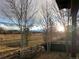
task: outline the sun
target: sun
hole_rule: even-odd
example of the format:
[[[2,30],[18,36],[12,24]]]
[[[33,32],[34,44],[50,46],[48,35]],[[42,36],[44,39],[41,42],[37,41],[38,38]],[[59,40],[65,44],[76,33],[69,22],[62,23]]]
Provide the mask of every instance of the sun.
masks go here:
[[[64,26],[60,25],[57,25],[57,29],[56,27],[57,31],[61,32],[65,32],[65,30]]]

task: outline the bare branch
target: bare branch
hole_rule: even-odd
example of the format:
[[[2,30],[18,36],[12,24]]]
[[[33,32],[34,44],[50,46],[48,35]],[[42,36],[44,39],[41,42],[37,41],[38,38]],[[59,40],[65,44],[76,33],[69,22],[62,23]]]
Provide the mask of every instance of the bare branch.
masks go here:
[[[1,10],[7,18],[11,20],[13,23],[17,25],[16,22],[13,21],[12,16],[9,15],[5,12],[7,11]]]
[[[17,2],[17,0],[6,0],[6,1],[8,3],[7,5],[8,5],[9,9],[7,11],[2,10],[6,17],[9,18],[13,23],[17,25],[18,22],[18,26],[19,26],[22,35],[21,36],[21,38],[23,42],[22,42],[22,45],[24,41],[23,41],[23,39],[27,39],[27,37],[28,35],[26,36],[26,32],[23,32],[27,30],[27,27],[29,29],[28,21],[33,18],[34,15],[34,17],[38,10],[35,11],[35,10],[33,6],[31,7],[31,5],[30,4],[32,3],[32,0],[29,1],[29,0],[24,0],[22,1],[22,0],[18,0],[19,2]],[[17,20],[17,23],[16,22],[15,23],[13,19]],[[31,13],[31,10],[33,11],[34,10],[35,12]],[[32,24],[30,24],[31,27],[33,25],[33,23]],[[7,13],[7,11],[9,12],[10,14]],[[30,17],[26,16],[29,15]],[[26,26],[26,23],[28,26]],[[29,14],[31,14],[30,16]],[[32,8],[32,9],[29,9]],[[7,8],[7,7],[6,7]],[[33,10],[32,9],[33,9]],[[28,33],[27,33],[28,34]],[[26,45],[26,44],[25,45]]]

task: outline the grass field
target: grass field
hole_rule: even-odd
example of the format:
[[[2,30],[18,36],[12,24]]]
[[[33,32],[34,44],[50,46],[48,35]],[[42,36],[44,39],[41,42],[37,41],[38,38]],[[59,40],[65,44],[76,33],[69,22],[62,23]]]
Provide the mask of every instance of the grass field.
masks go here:
[[[13,45],[11,46],[16,45],[18,46],[14,47],[16,46],[12,47],[9,47],[10,48],[15,48],[20,47],[19,44],[20,46],[21,36],[20,34],[0,34],[0,47],[1,49],[0,50],[4,49],[4,50],[8,48],[8,47],[9,46]],[[27,38],[29,39],[28,43],[29,41],[28,45],[29,47],[34,46],[40,44],[44,42],[43,40],[42,33],[31,33],[29,37]]]
[[[0,34],[0,46],[2,47],[3,45],[3,47],[7,48],[7,47],[14,48],[21,47],[21,34]],[[43,36],[43,34],[42,33],[38,33],[34,32],[36,33],[30,33],[29,37],[28,38],[28,43],[29,41],[28,46],[30,47],[44,43]],[[55,39],[56,41],[56,38]],[[6,47],[5,47],[5,46],[6,46]]]
[[[7,51],[11,51],[15,49],[19,49],[21,47],[17,44],[20,44],[21,36],[20,34],[0,34],[0,53],[4,52],[5,54]],[[28,47],[30,47],[42,44],[43,42],[44,44],[43,35],[42,33],[31,33],[28,38],[29,42],[28,40],[29,44],[28,42]],[[61,53],[62,54],[56,53],[45,54],[47,53],[43,54],[42,54],[37,58],[35,59],[45,59],[43,58],[47,59],[46,58],[49,59],[47,58],[52,59],[54,56],[54,59],[60,58],[63,59],[64,58],[65,59],[66,55],[67,54]],[[62,56],[63,57],[60,56],[61,54]],[[9,46],[10,45],[12,46]],[[14,47],[14,45],[15,45],[15,46]],[[17,45],[17,46],[16,47],[16,45]],[[45,56],[46,56],[47,57],[45,57]]]
[[[13,40],[20,39],[21,38],[20,34],[0,34],[0,41],[3,40]]]

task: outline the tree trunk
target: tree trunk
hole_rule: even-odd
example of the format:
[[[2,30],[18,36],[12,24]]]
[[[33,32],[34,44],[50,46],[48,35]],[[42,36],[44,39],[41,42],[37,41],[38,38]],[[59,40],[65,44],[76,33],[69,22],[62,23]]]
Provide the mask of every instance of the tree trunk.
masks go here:
[[[77,5],[77,0],[76,2],[73,0],[71,2],[71,10],[72,22],[72,44],[71,55],[72,59],[74,59],[72,58],[76,59],[76,49],[77,51],[76,46],[76,32],[77,22],[76,24],[77,20],[76,21],[77,17],[76,19],[78,10]]]

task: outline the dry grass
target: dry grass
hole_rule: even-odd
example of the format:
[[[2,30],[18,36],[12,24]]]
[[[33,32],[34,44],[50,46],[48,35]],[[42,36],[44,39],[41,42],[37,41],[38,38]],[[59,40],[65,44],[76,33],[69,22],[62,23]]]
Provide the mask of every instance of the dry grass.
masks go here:
[[[21,39],[21,38],[20,34],[0,34],[0,44],[4,45],[6,41],[7,43],[11,42],[9,43],[13,42],[12,43],[15,42],[16,42]],[[29,39],[29,42],[28,46],[34,46],[40,44],[44,42],[43,40],[42,33],[31,33],[29,36],[28,41]],[[14,48],[16,48],[15,46]],[[19,41],[19,43],[20,43],[20,42]],[[6,47],[5,46],[5,48],[6,48]]]
[[[20,43],[20,39],[21,39],[21,34],[0,34],[0,42],[3,46],[5,42],[9,43],[9,44],[12,42],[12,45],[17,43],[17,44]],[[43,40],[43,34],[42,33],[30,33],[29,37],[28,37],[28,41],[30,42],[28,44],[29,47],[34,46],[44,43],[44,40]],[[14,48],[16,48],[15,46]],[[17,46],[17,47],[19,47]],[[4,42],[4,43],[3,43]],[[10,43],[9,42],[10,42]],[[15,42],[15,43],[14,42]],[[17,42],[18,42],[18,43]],[[5,47],[6,48],[6,47]]]
[[[10,43],[14,44],[13,41],[16,41],[20,39],[21,38],[20,34],[0,34],[0,43],[2,43],[0,46],[0,53],[6,54],[5,53],[5,52],[14,50],[19,48],[19,46],[15,47],[8,47],[5,45],[4,44],[5,42],[10,42],[9,45]],[[30,47],[43,43],[42,33],[31,33],[28,39],[29,39],[29,42],[28,47]],[[19,43],[20,43],[20,42],[19,41]],[[4,42],[4,43],[3,43],[3,42]]]
[[[11,40],[20,39],[20,37],[21,39],[20,34],[0,34],[0,40]]]
[[[21,39],[21,34],[0,34],[0,40],[10,40]],[[29,40],[33,41],[34,40],[44,39],[42,37],[42,33],[31,33],[29,36]]]
[[[38,45],[44,42],[43,39],[42,33],[32,33],[29,37],[29,46],[33,46]]]
[[[66,53],[56,52],[52,52],[50,53],[46,53],[42,54],[36,58],[34,59],[69,59],[69,55],[68,57]]]
[[[46,53],[42,54],[39,56],[34,59],[68,59],[68,57],[66,53],[61,53],[54,52],[50,53]],[[28,40],[29,38],[29,44],[28,45],[29,47],[33,46],[38,45],[44,42],[43,39],[42,33],[32,33],[30,34]],[[20,34],[0,34],[0,41],[5,40],[7,40],[11,42],[11,40],[15,40],[16,41],[20,39],[20,37],[21,39]],[[18,47],[11,48],[13,47],[0,46],[0,51],[5,51],[12,50],[18,48]]]

